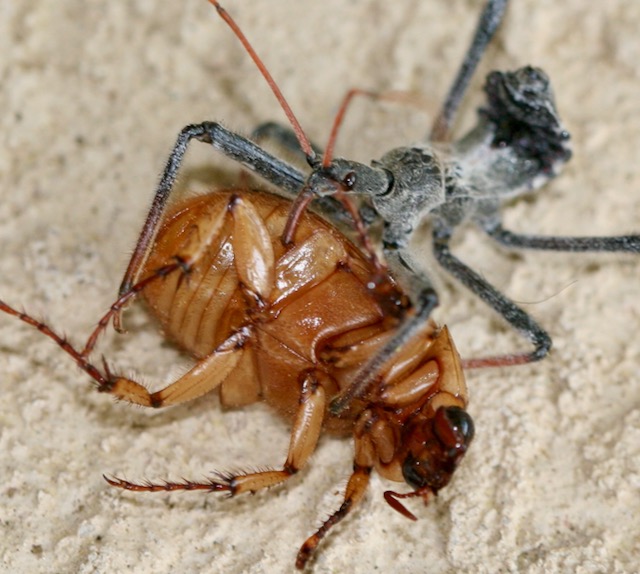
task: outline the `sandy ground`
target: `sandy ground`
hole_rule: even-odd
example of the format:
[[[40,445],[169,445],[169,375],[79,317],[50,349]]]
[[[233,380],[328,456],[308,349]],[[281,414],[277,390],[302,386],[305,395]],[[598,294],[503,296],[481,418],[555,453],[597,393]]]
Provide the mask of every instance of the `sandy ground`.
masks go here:
[[[324,543],[313,572],[487,572],[558,573],[635,572],[640,561],[640,261],[632,256],[506,254],[473,230],[458,239],[456,252],[528,310],[554,335],[553,356],[539,365],[468,373],[477,440],[450,487],[412,523],[389,509],[380,496],[389,485],[374,477],[368,500]],[[80,342],[112,299],[163,164],[179,128],[188,123],[212,118],[245,133],[262,121],[283,116],[248,57],[204,0],[160,4],[146,0],[132,2],[25,0],[0,6],[0,251],[0,297],[41,315]],[[134,495],[109,488],[100,477],[103,472],[138,478],[200,478],[211,470],[279,464],[287,447],[287,428],[263,406],[223,414],[214,397],[187,406],[151,413],[121,405],[91,391],[87,378],[50,341],[8,317],[0,317],[0,568],[3,572],[268,573],[291,571],[298,546],[337,503],[351,464],[351,442],[325,439],[308,469],[285,487],[252,497],[226,500],[200,494]],[[422,138],[465,47],[480,1],[229,1],[228,5],[267,63],[312,138],[324,142],[338,102],[349,87],[408,90],[424,94],[426,111],[360,101],[355,105],[339,141],[339,154],[366,161],[393,146]],[[640,169],[636,160],[640,133],[640,5],[634,0],[602,2],[514,0],[500,35],[483,65],[483,71],[531,63],[543,67],[554,79],[558,105],[573,136],[575,156],[564,174],[533,199],[507,208],[505,218],[512,229],[541,233],[612,234],[640,230]],[[465,357],[515,349],[522,342],[467,292],[444,281],[438,319],[449,324]],[[141,309],[129,313],[130,335],[108,337],[101,348],[121,369],[134,371],[155,386],[170,380],[184,359],[163,342]],[[238,173],[203,145],[189,157],[188,184],[200,189]],[[460,132],[472,122],[482,78],[477,78],[460,120]]]

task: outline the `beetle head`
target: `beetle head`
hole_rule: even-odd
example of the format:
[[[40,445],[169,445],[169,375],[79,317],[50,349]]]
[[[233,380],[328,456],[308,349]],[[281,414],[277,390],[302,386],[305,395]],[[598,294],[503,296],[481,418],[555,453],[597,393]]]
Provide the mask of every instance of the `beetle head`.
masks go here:
[[[402,467],[402,471],[405,481],[416,490],[402,494],[390,491],[384,492],[385,500],[396,510],[405,516],[414,520],[417,518],[401,504],[398,499],[421,496],[426,502],[430,496],[436,494],[442,488],[447,485],[459,463],[466,452],[474,436],[474,426],[471,418],[465,410],[457,406],[440,406],[432,417],[421,417],[408,427],[405,437],[406,451]]]

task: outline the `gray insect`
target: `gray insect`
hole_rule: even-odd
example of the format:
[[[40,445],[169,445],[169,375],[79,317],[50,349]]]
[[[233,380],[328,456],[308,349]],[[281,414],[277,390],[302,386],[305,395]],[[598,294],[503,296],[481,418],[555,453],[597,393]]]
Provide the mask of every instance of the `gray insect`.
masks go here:
[[[470,367],[524,364],[546,357],[553,343],[548,333],[527,313],[449,251],[453,230],[469,220],[506,247],[575,252],[640,252],[640,234],[600,237],[536,236],[513,233],[502,226],[500,208],[503,201],[536,190],[553,178],[571,157],[570,138],[558,115],[549,79],[542,69],[526,66],[511,72],[494,71],[487,76],[485,85],[486,103],[479,111],[477,125],[461,139],[451,142],[451,130],[461,101],[479,61],[502,19],[509,0],[489,0],[483,9],[471,43],[426,142],[393,149],[368,165],[342,158],[324,157],[307,141],[290,109],[261,63],[258,64],[295,127],[293,131],[270,123],[257,128],[254,139],[266,136],[278,138],[283,145],[303,150],[311,171],[305,174],[262,149],[258,144],[211,121],[185,127],[179,135],[165,169],[129,268],[133,269],[143,257],[161,219],[179,169],[191,139],[207,143],[277,187],[299,207],[313,198],[318,208],[339,224],[350,217],[335,196],[340,193],[359,198],[361,220],[367,225],[382,226],[382,250],[388,266],[408,291],[416,309],[391,341],[363,367],[355,383],[332,401],[331,411],[336,416],[348,409],[354,398],[363,396],[374,382],[379,367],[422,325],[439,302],[426,270],[408,248],[416,229],[427,219],[431,224],[434,257],[445,270],[477,295],[534,345],[532,351],[466,361]],[[126,294],[133,286],[133,273],[126,273],[119,294]],[[251,47],[242,39],[251,56],[257,59]]]

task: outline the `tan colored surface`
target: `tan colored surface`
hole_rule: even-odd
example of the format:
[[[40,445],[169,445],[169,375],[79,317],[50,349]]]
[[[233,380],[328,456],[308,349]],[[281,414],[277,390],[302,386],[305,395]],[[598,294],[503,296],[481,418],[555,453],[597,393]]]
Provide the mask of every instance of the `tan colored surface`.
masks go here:
[[[421,521],[413,524],[388,508],[381,496],[387,485],[375,477],[366,503],[324,544],[314,572],[584,572],[634,572],[640,560],[640,259],[632,257],[528,254],[508,257],[475,231],[462,237],[457,252],[547,325],[556,342],[553,357],[539,365],[469,374],[478,438],[453,483],[429,508],[414,508]],[[26,0],[0,6],[0,151],[0,296],[46,317],[79,342],[112,299],[159,173],[178,130],[188,123],[213,118],[243,132],[282,114],[252,64],[205,0],[166,3]],[[287,428],[263,407],[223,413],[211,397],[185,407],[153,413],[126,407],[90,391],[88,380],[51,343],[6,316],[0,319],[0,570],[7,572],[290,572],[298,545],[338,502],[337,492],[350,471],[350,442],[324,440],[309,469],[282,489],[229,501],[199,494],[131,495],[108,488],[99,475],[113,472],[131,478],[198,478],[212,470],[278,464],[286,453]],[[514,0],[499,40],[488,54],[485,70],[532,63],[544,67],[554,80],[558,104],[573,135],[575,157],[564,174],[531,202],[520,202],[506,213],[511,228],[526,231],[604,234],[640,230],[640,97],[640,5],[634,0],[545,2]],[[338,102],[348,87],[413,90],[425,94],[433,112],[456,66],[480,4],[478,0],[382,2],[228,0],[230,6],[314,139],[324,142]],[[340,138],[339,154],[368,160],[393,145],[421,138],[431,116],[399,107],[357,103]],[[449,324],[463,354],[476,355],[513,348],[520,342],[472,296],[446,284],[438,317]],[[124,370],[136,369],[148,381],[167,381],[175,372],[178,355],[160,341],[140,309],[129,314],[130,336],[107,338],[102,349]],[[202,144],[190,158],[192,184],[202,187],[219,175],[220,160]],[[478,96],[478,80],[461,122],[469,125]]]

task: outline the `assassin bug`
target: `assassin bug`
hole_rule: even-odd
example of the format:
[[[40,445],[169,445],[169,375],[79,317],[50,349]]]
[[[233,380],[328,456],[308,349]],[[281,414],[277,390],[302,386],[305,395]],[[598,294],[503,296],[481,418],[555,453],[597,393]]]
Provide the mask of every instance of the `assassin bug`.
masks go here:
[[[544,350],[544,345],[543,345],[539,348]],[[537,355],[534,357],[527,357],[530,358],[538,358]],[[366,391],[366,388],[365,391],[359,391],[363,393],[367,392]],[[538,354],[542,354],[542,351],[539,351]],[[525,360],[523,359],[518,359],[518,361],[520,360]],[[516,362],[518,362],[517,361],[513,361]],[[387,248],[389,247],[388,245]],[[496,362],[498,361],[493,361]]]
[[[499,209],[504,201],[539,188],[553,178],[570,158],[569,134],[558,117],[549,78],[542,70],[529,66],[510,72],[493,72],[486,77],[485,89],[488,103],[480,109],[478,125],[459,141],[451,142],[451,128],[458,107],[478,61],[501,20],[508,0],[490,0],[483,10],[473,41],[432,129],[428,143],[394,149],[368,165],[327,155],[322,162],[306,152],[312,171],[305,181],[304,194],[320,197],[330,196],[338,190],[366,201],[362,217],[369,223],[383,223],[382,247],[387,263],[396,274],[402,276],[413,301],[420,301],[420,294],[433,290],[428,271],[422,266],[410,246],[413,235],[425,219],[431,222],[434,256],[444,269],[483,300],[533,344],[532,351],[468,361],[465,366],[472,367],[524,364],[544,358],[551,348],[551,337],[532,317],[495,288],[480,275],[451,253],[450,243],[454,230],[464,222],[471,221],[505,247],[574,252],[640,252],[640,234],[605,237],[573,237],[524,235],[511,232],[503,227]],[[353,398],[365,392],[371,380],[363,377],[343,395],[332,402],[332,413],[339,414]],[[242,160],[259,173],[263,168],[263,156]],[[420,328],[420,311],[404,325],[407,331]],[[225,134],[218,145],[225,147]],[[271,177],[278,183],[279,173]],[[280,165],[273,162],[273,172]]]

